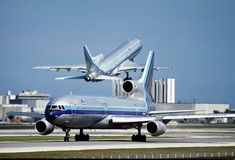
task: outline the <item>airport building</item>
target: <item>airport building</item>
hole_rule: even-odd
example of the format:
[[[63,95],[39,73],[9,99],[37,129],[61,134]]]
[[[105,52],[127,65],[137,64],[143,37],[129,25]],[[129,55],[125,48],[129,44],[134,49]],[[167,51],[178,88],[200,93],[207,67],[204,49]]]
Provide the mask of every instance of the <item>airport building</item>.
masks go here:
[[[6,119],[6,113],[10,111],[19,112],[31,112],[36,111],[34,112],[39,112],[43,113],[45,109],[46,105],[49,101],[49,95],[44,93],[38,93],[36,90],[32,91],[25,90],[15,95],[10,92],[12,91],[7,91],[6,95],[4,95],[0,96],[0,121],[5,121]]]

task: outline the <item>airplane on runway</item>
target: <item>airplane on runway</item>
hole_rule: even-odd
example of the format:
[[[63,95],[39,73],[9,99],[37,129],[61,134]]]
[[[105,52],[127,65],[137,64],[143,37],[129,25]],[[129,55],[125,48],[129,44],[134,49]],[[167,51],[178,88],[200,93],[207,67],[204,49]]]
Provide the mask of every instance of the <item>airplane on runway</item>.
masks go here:
[[[142,76],[137,80],[125,80],[122,85],[124,91],[132,95],[129,97],[103,97],[81,96],[77,96],[73,95],[61,97],[50,101],[47,105],[45,111],[45,118],[37,122],[35,128],[39,134],[44,135],[52,133],[55,126],[62,128],[65,133],[64,141],[69,141],[70,137],[69,133],[71,129],[79,129],[80,133],[75,135],[75,141],[89,141],[89,135],[85,135],[83,132],[84,129],[121,129],[136,128],[138,131],[137,135],[132,135],[132,141],[146,141],[146,136],[141,134],[141,129],[143,125],[147,124],[147,131],[153,136],[159,136],[165,133],[166,129],[166,125],[170,120],[185,119],[227,117],[235,117],[235,114],[225,114],[185,115],[173,115],[170,113],[187,113],[187,110],[177,111],[150,111],[153,107],[153,103],[151,100],[151,86],[153,74],[154,56],[154,52],[149,50],[149,53]]]

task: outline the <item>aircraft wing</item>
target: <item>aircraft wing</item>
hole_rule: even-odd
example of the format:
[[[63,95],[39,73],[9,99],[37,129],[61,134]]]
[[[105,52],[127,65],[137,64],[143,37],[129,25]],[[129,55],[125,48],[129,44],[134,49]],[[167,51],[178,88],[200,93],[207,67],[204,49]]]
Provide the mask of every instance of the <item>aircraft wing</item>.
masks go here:
[[[134,71],[139,70],[143,71],[145,66],[144,64],[139,64],[134,62],[130,60],[126,60],[126,61],[122,63],[118,69],[118,72],[123,72],[127,71],[134,70]],[[154,70],[158,70],[156,71],[163,70],[168,70],[173,68],[169,67],[154,67]]]
[[[26,116],[31,117],[35,119],[39,119],[38,120],[43,118],[46,116],[42,113],[34,112],[15,112],[11,111],[6,113],[8,117],[15,116]]]
[[[235,114],[201,114],[199,115],[193,114],[189,115],[169,115],[159,116],[161,115],[155,116],[112,116],[111,119],[112,123],[132,124],[141,123],[145,123],[156,120],[164,121],[168,122],[172,120],[178,120],[183,119],[181,120],[188,119],[192,119],[209,118],[235,118]]]
[[[80,71],[84,73],[88,72],[87,71],[87,68],[85,64],[82,64],[78,65],[67,65],[51,66],[41,66],[33,67],[33,69],[42,69],[50,71],[58,71],[62,70],[71,71],[71,70]]]
[[[151,111],[150,110],[149,115],[154,115],[167,114],[180,113],[195,112],[200,111],[204,111],[202,110],[167,110],[165,111]]]
[[[198,114],[198,115],[196,114],[194,115],[180,115],[164,116],[163,115],[162,120],[173,120],[188,119],[193,119],[208,118],[235,118],[235,114]]]

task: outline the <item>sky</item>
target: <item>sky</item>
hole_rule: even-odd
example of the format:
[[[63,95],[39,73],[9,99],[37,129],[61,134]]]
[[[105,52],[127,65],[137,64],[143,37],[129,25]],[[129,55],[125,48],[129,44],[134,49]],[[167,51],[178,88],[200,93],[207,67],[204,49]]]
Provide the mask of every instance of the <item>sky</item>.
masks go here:
[[[38,90],[39,92],[48,93],[53,97],[68,95],[71,91],[73,94],[84,95],[112,96],[112,84],[109,80],[97,83],[89,83],[79,80],[55,81],[54,78],[62,76],[80,75],[82,73],[76,72],[48,72],[44,70],[32,70],[33,66],[49,65],[80,64],[84,63],[83,52],[82,46],[86,44],[93,55],[100,53],[106,55],[128,39],[137,38],[141,40],[143,45],[142,51],[133,61],[144,64],[149,50],[153,50],[156,53],[154,61],[156,66],[172,66],[173,70],[155,72],[155,78],[176,78],[176,101],[193,102],[194,100],[199,103],[228,103],[235,109],[235,16],[235,0],[229,0],[117,0],[39,0],[0,0],[0,94],[4,95],[8,89],[14,93],[18,93],[23,90]],[[137,72],[134,76],[138,77],[142,74]]]

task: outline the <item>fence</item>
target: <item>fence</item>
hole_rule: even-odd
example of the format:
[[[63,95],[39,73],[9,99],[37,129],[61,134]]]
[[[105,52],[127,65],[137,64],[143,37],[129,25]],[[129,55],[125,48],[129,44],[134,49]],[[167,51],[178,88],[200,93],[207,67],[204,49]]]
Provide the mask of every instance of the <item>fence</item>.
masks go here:
[[[97,157],[94,156],[90,157],[82,157],[85,159],[87,158],[92,159],[90,158],[94,159],[98,158],[99,159],[180,159],[178,158],[182,159],[199,158],[230,158],[235,157],[235,151],[233,152],[207,152],[189,153],[183,153],[159,154],[143,154],[145,155],[139,154],[121,155],[122,154],[118,155],[102,156],[104,155]]]

